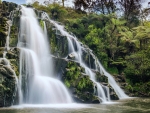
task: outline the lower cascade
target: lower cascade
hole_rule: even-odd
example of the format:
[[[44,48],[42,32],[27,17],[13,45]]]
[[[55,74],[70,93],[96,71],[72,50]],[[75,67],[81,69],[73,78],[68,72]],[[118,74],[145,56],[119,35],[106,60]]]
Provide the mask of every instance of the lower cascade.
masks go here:
[[[93,69],[87,66],[82,58],[83,56],[83,51],[87,53],[88,53],[90,52],[88,51],[93,51],[83,45],[82,43],[78,41],[76,37],[67,32],[64,28],[65,27],[52,20],[49,17],[46,13],[43,13],[42,18],[43,18],[53,24],[56,28],[56,33],[58,32],[62,33],[60,35],[67,37],[68,45],[68,51],[69,55],[73,56],[76,58],[74,59],[77,63],[78,61],[81,67],[82,66],[85,70],[85,72],[90,78],[97,87],[97,93],[96,95],[100,98],[102,102],[108,102],[112,99],[110,99],[110,94],[109,87],[103,85],[96,81],[95,73],[91,70]],[[105,70],[101,64],[97,59],[95,55],[91,52],[90,53],[90,54],[94,59],[94,65],[95,69],[94,70],[98,71],[102,74],[100,75],[106,75],[104,76],[108,77],[108,82],[114,90],[117,95],[119,99],[129,98],[119,86],[111,75]],[[89,60],[89,64],[91,63]],[[67,57],[66,58],[67,60]]]
[[[49,47],[48,45],[47,38],[40,26],[36,18],[36,16],[33,10],[34,9],[27,8],[23,6],[21,6],[21,10],[22,14],[20,24],[20,34],[18,43],[18,47],[21,49],[20,58],[20,71],[19,86],[20,104],[41,104],[62,103],[69,103],[73,102],[71,97],[69,93],[65,87],[62,82],[53,77],[53,71],[52,64]]]

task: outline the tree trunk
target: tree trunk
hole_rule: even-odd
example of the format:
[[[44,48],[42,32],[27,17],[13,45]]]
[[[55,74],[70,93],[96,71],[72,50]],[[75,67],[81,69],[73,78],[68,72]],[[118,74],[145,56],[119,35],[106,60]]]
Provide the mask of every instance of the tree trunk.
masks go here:
[[[64,8],[64,0],[62,0],[63,6]]]

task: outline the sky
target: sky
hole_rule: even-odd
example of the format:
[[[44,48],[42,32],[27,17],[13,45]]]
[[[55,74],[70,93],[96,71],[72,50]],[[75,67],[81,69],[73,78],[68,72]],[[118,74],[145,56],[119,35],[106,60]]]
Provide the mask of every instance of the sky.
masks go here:
[[[6,1],[13,2],[19,4],[25,4],[27,1],[27,3],[31,3],[32,1],[36,1],[34,0],[3,0],[1,1]],[[72,6],[73,8],[73,1],[75,0],[65,0],[65,6]],[[148,2],[150,2],[150,0],[145,0],[145,4],[144,2],[143,5],[144,8],[148,6]],[[45,0],[35,0],[41,2],[47,1]],[[52,1],[53,3],[54,0],[47,0],[48,1]],[[60,0],[56,0],[54,1],[62,1]]]
[[[26,0],[3,0],[1,1],[6,1],[15,3],[20,4],[25,4],[26,2]]]
[[[36,1],[34,0],[3,0],[1,1],[6,1],[13,2],[19,4],[31,3],[32,1]],[[65,5],[68,6],[73,6],[73,1],[75,0],[65,0]],[[46,1],[46,0],[35,0],[41,2],[42,2]],[[47,0],[47,1],[49,1],[53,2],[54,0]],[[62,1],[60,0],[55,0],[56,1]]]

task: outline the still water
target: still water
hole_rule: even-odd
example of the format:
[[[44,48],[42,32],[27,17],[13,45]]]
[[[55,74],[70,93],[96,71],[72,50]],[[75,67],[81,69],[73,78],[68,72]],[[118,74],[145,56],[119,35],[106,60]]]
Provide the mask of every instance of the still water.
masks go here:
[[[40,105],[35,105],[37,106],[29,105],[15,106],[7,108],[2,108],[0,109],[0,113],[150,113],[150,98],[133,98],[126,100],[122,100],[111,103],[101,104],[79,104],[61,105],[46,105],[48,106]]]

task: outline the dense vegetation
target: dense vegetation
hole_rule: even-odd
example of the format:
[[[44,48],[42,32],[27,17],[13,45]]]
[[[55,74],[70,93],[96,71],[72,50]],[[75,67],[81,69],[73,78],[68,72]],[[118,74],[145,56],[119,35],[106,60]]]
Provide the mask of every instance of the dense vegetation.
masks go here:
[[[90,47],[97,56],[102,63],[106,69],[108,71],[115,76],[116,75],[120,74],[124,75],[128,84],[125,89],[137,96],[150,96],[150,40],[149,42],[150,36],[150,21],[147,21],[147,17],[149,14],[149,8],[141,9],[141,0],[123,0],[122,2],[119,0],[97,0],[97,3],[90,3],[86,2],[82,2],[82,0],[75,0],[75,9],[67,8],[55,3],[53,4],[49,4],[45,6],[38,4],[38,1],[31,5],[37,9],[42,10],[48,13],[52,19],[62,22],[65,26],[67,30],[75,34],[79,39],[81,41]],[[119,15],[118,12],[122,12],[122,15]],[[66,82],[69,87],[71,85]],[[88,9],[88,13],[86,12]]]

